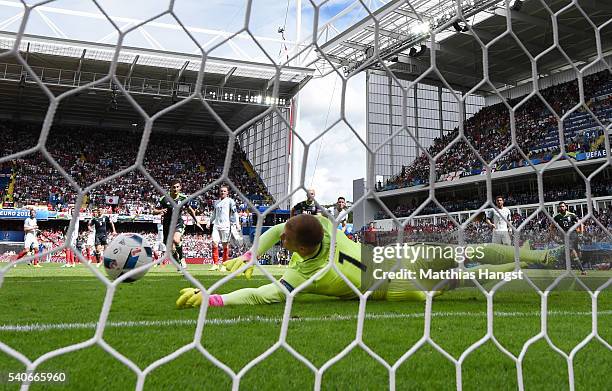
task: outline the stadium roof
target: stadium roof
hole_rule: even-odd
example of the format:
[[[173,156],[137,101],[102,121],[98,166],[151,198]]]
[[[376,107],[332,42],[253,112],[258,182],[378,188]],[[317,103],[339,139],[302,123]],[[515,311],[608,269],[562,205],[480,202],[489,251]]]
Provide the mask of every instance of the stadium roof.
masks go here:
[[[80,59],[85,49],[84,58],[88,60],[110,62],[115,54],[115,44],[96,43],[60,38],[53,38],[41,36],[24,35],[20,43],[19,50],[24,53],[29,49],[30,53],[43,55],[58,56]],[[200,69],[202,56],[168,51],[130,47],[123,47],[120,51],[118,58],[119,63],[131,64],[137,59],[136,65],[159,67],[164,68],[181,69],[186,61],[190,61],[185,70],[196,72]],[[226,75],[233,67],[237,68],[232,75],[267,80],[274,78],[276,74],[276,69],[273,65],[239,60],[231,60],[214,57],[208,57],[205,66],[205,73]],[[298,83],[304,80],[313,71],[306,68],[292,67],[283,67],[280,77],[280,81]],[[0,49],[9,49],[13,47],[16,34],[11,32],[0,32]]]
[[[320,70],[329,67],[326,63],[330,61],[347,72],[358,69],[381,68],[373,49],[377,32],[379,57],[395,71],[398,77],[413,80],[430,67],[430,51],[434,49],[438,68],[450,84],[457,89],[467,91],[482,80],[483,57],[481,48],[477,41],[462,23],[456,24],[456,0],[431,1],[427,0],[393,0],[372,13],[378,24],[371,17],[367,17],[335,35],[318,34],[326,40],[320,43],[321,52],[316,60],[311,64]],[[553,44],[553,26],[550,13],[539,0],[512,1],[513,9],[507,9],[503,0],[467,0],[461,2],[463,15],[473,31],[485,45],[506,31],[507,19],[511,21],[512,29],[525,48],[534,57],[543,52]],[[563,49],[577,66],[588,64],[597,56],[595,31],[579,9],[568,4],[568,0],[551,0],[546,2],[554,13],[566,8],[557,15],[559,42]],[[491,81],[500,89],[517,85],[531,77],[531,63],[521,47],[508,35],[493,45],[488,52],[488,63]],[[612,18],[612,4],[594,0],[579,1],[580,6],[596,26],[600,26]],[[538,71],[542,76],[568,69],[568,62],[557,50],[538,60]],[[612,28],[601,29],[601,48],[604,55],[612,50]],[[429,35],[429,24],[436,33],[436,43],[432,44]],[[490,88],[484,87],[480,92],[484,94],[490,92]],[[435,80],[428,80],[432,84],[437,84]]]
[[[121,83],[135,100],[151,115],[169,105],[193,93],[198,72],[202,62],[202,56],[160,50],[129,47],[122,47],[118,55],[116,75]],[[233,129],[266,110],[271,104],[274,84],[277,78],[277,70],[274,65],[238,60],[210,57],[205,60],[202,92],[206,100],[220,117]],[[19,46],[21,56],[44,83],[56,94],[102,78],[108,73],[110,62],[115,54],[115,45],[41,36],[24,35]],[[80,94],[78,99],[69,99],[60,106],[58,121],[74,122],[84,118],[88,119],[95,118],[100,125],[113,126],[125,126],[126,121],[131,124],[139,122],[139,117],[129,103],[113,90],[113,86],[107,82]],[[44,115],[48,100],[14,57],[0,57],[0,95],[4,113],[10,113],[14,116],[34,119]],[[166,115],[156,122],[157,126],[174,130],[205,131],[209,133],[221,130],[220,126],[211,114],[198,101],[193,101]],[[278,74],[278,106],[287,106],[302,85],[312,77],[313,70],[299,67],[283,67]],[[14,47],[16,34],[11,32],[0,32],[0,51],[4,52]],[[112,104],[113,93],[118,104]],[[25,80],[20,80],[25,73]]]

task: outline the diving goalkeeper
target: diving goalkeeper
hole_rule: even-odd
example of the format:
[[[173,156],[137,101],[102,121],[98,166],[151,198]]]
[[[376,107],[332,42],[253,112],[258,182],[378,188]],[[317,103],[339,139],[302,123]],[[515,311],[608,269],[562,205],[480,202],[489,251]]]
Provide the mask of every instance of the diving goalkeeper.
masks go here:
[[[289,266],[279,282],[290,292],[304,283],[315,274],[328,265],[331,246],[331,237],[335,227],[327,217],[302,214],[292,217],[285,223],[276,225],[261,235],[256,255],[253,249],[239,257],[223,263],[229,271],[236,271],[250,261],[254,256],[263,254],[280,240],[282,246],[293,253]],[[387,279],[371,294],[373,299],[394,301],[411,300],[425,300],[425,294],[422,289],[451,289],[471,284],[470,279],[457,279],[452,281],[443,288],[437,288],[441,280],[421,279],[416,280],[406,279]],[[370,286],[362,287],[362,273],[367,270],[367,262],[362,262],[362,244],[353,242],[339,231],[336,237],[334,260],[336,267],[352,284],[363,292]],[[285,294],[274,282],[255,288],[246,288],[222,295],[216,294],[209,296],[209,306],[270,304],[285,301]],[[330,267],[327,271],[311,282],[302,292],[348,299],[352,299],[358,296],[334,269]],[[514,256],[514,247],[497,244],[481,245],[483,258],[478,260],[482,265],[467,270],[483,269],[489,272],[509,272],[515,269]],[[421,258],[411,261],[401,260],[401,267],[409,270],[430,269],[434,271],[450,270],[458,267],[456,260],[438,256],[431,259]],[[197,307],[201,305],[203,294],[196,288],[184,288],[176,303],[179,308]],[[522,264],[540,263],[544,264],[549,262],[548,252],[521,248],[519,256]],[[452,245],[415,244],[424,248],[434,246],[459,247]],[[246,277],[251,278],[253,266],[245,270]]]

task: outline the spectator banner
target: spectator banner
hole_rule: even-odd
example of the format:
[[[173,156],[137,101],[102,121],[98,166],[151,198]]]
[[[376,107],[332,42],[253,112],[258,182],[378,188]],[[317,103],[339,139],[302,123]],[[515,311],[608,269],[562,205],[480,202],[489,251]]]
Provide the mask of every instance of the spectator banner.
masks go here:
[[[106,204],[117,205],[119,202],[119,197],[117,196],[107,196],[109,195],[105,196],[105,200]]]
[[[0,209],[0,219],[9,219],[24,220],[29,217],[30,211],[29,209]],[[48,211],[44,210],[36,210],[36,218],[39,220],[47,220],[49,216]]]

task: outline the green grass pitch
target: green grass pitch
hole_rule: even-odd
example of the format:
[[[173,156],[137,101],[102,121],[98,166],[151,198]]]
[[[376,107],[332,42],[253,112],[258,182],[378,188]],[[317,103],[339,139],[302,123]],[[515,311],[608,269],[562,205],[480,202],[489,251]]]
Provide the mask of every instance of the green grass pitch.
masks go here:
[[[70,270],[47,264],[41,270],[21,265],[8,271],[0,288],[0,341],[21,352],[32,360],[51,350],[85,341],[93,337],[105,294],[105,288],[83,265]],[[108,344],[142,368],[193,341],[198,310],[177,310],[174,305],[179,289],[191,285],[171,267],[153,269],[139,282],[119,286],[115,295],[103,337]],[[284,305],[210,308],[206,317],[212,321],[204,326],[202,344],[213,355],[237,372],[278,340]],[[355,340],[358,303],[305,295],[294,301],[287,342],[319,368]],[[31,390],[124,390],[136,387],[136,376],[128,367],[95,345],[47,360],[38,368],[42,372],[66,372],[67,384],[33,384]],[[486,334],[486,299],[478,290],[468,288],[447,293],[433,300],[432,339],[455,358]],[[387,362],[393,363],[422,337],[424,325],[424,302],[368,302],[363,341]],[[494,334],[500,343],[516,356],[524,343],[540,331],[540,297],[519,282],[513,282],[495,294]],[[565,289],[572,281],[568,281],[548,297],[548,335],[556,346],[568,353],[591,332],[591,299],[585,291]],[[150,373],[146,378],[145,390],[211,390],[230,389],[231,378],[203,357],[198,351],[191,350]],[[246,373],[239,384],[242,390],[305,390],[314,387],[314,373],[284,350],[280,349]],[[492,342],[488,342],[467,357],[463,365],[463,390],[517,390],[515,363],[498,350]],[[397,370],[396,390],[455,390],[455,366],[430,346],[425,344]],[[389,387],[388,371],[359,347],[324,372],[321,388],[328,390],[383,390]],[[541,339],[529,348],[523,363],[524,381],[526,390],[564,390],[569,388],[566,361]],[[594,339],[577,353],[574,362],[576,390],[612,390],[612,351]],[[612,296],[608,290],[601,293],[598,302],[598,332],[609,344],[612,339]],[[6,373],[24,371],[22,364],[0,351],[0,372],[4,377],[0,390],[18,390],[20,385],[6,383]],[[235,279],[219,288],[221,293],[266,283],[265,277],[256,273],[252,280]],[[189,271],[207,287],[220,278],[222,274],[206,272],[207,267],[190,265]],[[590,272],[587,278],[609,278],[609,273]],[[284,269],[273,266],[267,270],[279,276]],[[20,326],[34,325],[28,332]]]

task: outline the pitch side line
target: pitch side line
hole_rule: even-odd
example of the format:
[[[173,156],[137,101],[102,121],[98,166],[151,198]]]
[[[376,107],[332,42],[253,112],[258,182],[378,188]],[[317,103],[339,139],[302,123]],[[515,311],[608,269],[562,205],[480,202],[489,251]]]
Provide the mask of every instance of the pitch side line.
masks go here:
[[[97,328],[97,322],[90,322],[86,323],[59,323],[41,324],[37,323],[18,325],[0,325],[0,332],[24,332],[60,330],[93,329]],[[180,326],[192,326],[198,322],[193,319],[185,319],[183,320],[126,321],[118,322],[107,322],[106,328],[126,328],[149,327]],[[205,325],[233,325],[245,323],[282,323],[282,318],[274,317],[248,316],[224,319],[209,319],[205,320]],[[291,318],[291,322],[315,322],[356,320],[358,315],[334,315],[326,317],[301,317]],[[382,313],[378,314],[366,314],[365,318],[373,320],[398,319],[423,318],[425,314],[419,313],[400,314],[394,313]],[[486,312],[433,312],[432,317],[486,317]],[[494,317],[540,317],[540,312],[494,312]],[[591,316],[591,312],[550,311],[547,316]],[[612,310],[598,312],[598,316],[612,315]]]

